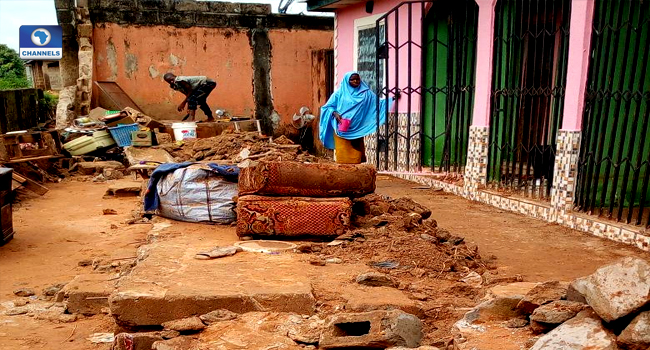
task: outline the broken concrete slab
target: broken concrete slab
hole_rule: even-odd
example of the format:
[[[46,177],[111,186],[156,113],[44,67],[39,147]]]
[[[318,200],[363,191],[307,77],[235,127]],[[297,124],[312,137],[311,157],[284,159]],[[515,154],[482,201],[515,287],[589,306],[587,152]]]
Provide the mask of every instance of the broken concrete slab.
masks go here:
[[[487,295],[488,298],[511,297],[516,297],[522,300],[526,294],[535,287],[539,283],[531,282],[517,282],[504,285],[498,285],[493,287],[488,290]]]
[[[567,289],[569,284],[567,283],[556,281],[551,281],[547,282],[544,282],[537,285],[528,292],[517,306],[521,310],[530,315],[534,310],[540,306],[551,302],[557,300],[565,299],[566,297]]]
[[[180,336],[167,340],[160,340],[153,343],[151,347],[152,350],[198,350],[200,344],[198,340],[187,336]]]
[[[412,348],[419,346],[422,338],[422,323],[416,316],[397,310],[391,311],[375,311],[364,313],[341,314],[330,317],[320,338],[319,348],[326,349],[361,348],[370,349],[374,348],[383,349],[393,346],[400,346]]]
[[[154,342],[164,340],[158,332],[144,332],[142,333],[120,333],[115,336],[111,349],[112,350],[151,350]]]
[[[587,350],[591,349],[608,350],[617,350],[616,337],[608,330],[603,325],[599,317],[592,310],[586,310],[581,312],[574,318],[564,323],[547,334],[541,337],[530,350],[554,350],[558,349],[567,350]]]
[[[143,182],[135,181],[122,180],[118,180],[113,183],[109,185],[105,194],[104,197],[114,197],[135,196],[139,196],[142,190]]]
[[[382,273],[371,271],[373,272],[367,272],[359,275],[356,279],[356,283],[363,285],[376,287],[380,286],[391,287],[395,287],[395,282],[387,275]]]
[[[72,281],[65,285],[61,291],[67,301],[67,310],[71,313],[77,313],[87,315],[93,315],[102,313],[102,309],[108,308],[108,301],[109,295],[115,290],[115,281],[111,281],[109,276],[102,274],[86,274],[76,276]]]
[[[154,326],[169,321],[208,313],[218,309],[225,309],[237,313],[260,311],[294,312],[300,314],[313,314],[315,309],[315,300],[312,294],[310,278],[305,270],[289,254],[279,255],[255,254],[252,260],[250,253],[241,253],[225,259],[207,260],[197,260],[193,257],[206,243],[195,235],[178,235],[164,240],[155,242],[148,247],[147,257],[136,265],[129,275],[120,280],[117,291],[111,295],[109,301],[111,313],[119,324],[129,326]]]
[[[632,321],[623,331],[618,338],[618,343],[623,349],[632,350],[645,350],[650,349],[650,311],[645,311],[636,316]]]
[[[98,161],[96,162],[80,162],[76,164],[79,173],[83,175],[94,175],[99,173],[103,173],[104,169],[124,169],[124,165],[122,163],[115,161]]]
[[[650,302],[650,263],[635,257],[627,257],[615,263],[602,267],[591,275],[576,280],[572,283],[572,287],[585,298],[587,302],[601,318],[607,322],[611,322],[615,320],[628,315],[638,310]]]
[[[523,297],[519,296],[508,296],[506,297],[500,297],[485,301],[481,303],[465,314],[463,320],[468,324],[477,324],[495,321],[507,321],[514,318],[521,318],[527,314],[525,312],[517,307]]]
[[[35,295],[35,291],[33,289],[29,288],[21,288],[13,291],[14,295],[21,297],[27,297]]]
[[[47,287],[42,290],[43,295],[47,297],[52,297],[56,295],[65,285],[65,283],[58,283],[51,286]]]
[[[551,324],[560,324],[572,318],[581,311],[588,307],[588,305],[581,303],[563,300],[557,300],[539,307],[531,314],[530,319],[533,321]]]
[[[298,344],[318,344],[322,332],[325,326],[325,320],[317,316],[313,316],[305,320],[290,320],[294,322],[287,322],[282,328],[287,330],[287,336]]]
[[[297,326],[310,324],[313,319],[305,319],[300,315],[285,313],[261,312],[253,312],[244,314],[234,320],[221,322],[211,325],[198,335],[199,341],[204,348],[226,350],[251,349],[268,349],[301,350],[309,349],[309,345],[298,344],[287,334],[295,330]]]
[[[365,312],[379,310],[401,310],[407,313],[413,314],[419,317],[424,317],[425,314],[421,303],[416,300],[411,299],[407,294],[400,290],[389,287],[367,287],[354,284],[340,286],[340,297],[345,300],[346,309],[356,312]]]
[[[176,331],[182,333],[188,333],[195,332],[203,330],[206,326],[199,317],[194,316],[186,318],[170,321],[162,323],[163,329]]]

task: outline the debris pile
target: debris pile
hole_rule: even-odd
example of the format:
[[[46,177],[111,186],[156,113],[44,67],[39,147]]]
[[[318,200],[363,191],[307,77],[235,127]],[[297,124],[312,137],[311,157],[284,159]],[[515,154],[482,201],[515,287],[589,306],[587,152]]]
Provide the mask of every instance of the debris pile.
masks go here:
[[[473,272],[479,275],[485,274],[491,267],[490,262],[482,259],[476,246],[466,244],[463,238],[452,234],[443,228],[437,226],[437,222],[430,218],[431,211],[408,197],[393,199],[375,194],[371,194],[360,198],[353,199],[353,229],[333,242],[324,246],[321,253],[348,261],[362,260],[381,270],[390,271],[391,275],[409,274],[421,278],[425,276],[437,278],[441,277],[458,280]]]
[[[185,140],[181,143],[169,143],[159,146],[174,157],[177,162],[194,161],[209,161],[221,163],[236,164],[248,159],[252,161],[267,160],[311,162],[327,162],[327,160],[302,151],[300,145],[296,145],[284,135],[274,140],[267,136],[262,136],[257,132],[238,132],[227,130],[220,135],[208,138]]]
[[[551,281],[537,284],[523,295],[500,296],[483,302],[465,315],[456,325],[458,331],[457,338],[470,337],[477,329],[481,332],[487,331],[481,324],[491,321],[506,321],[506,328],[522,328],[527,326],[536,337],[530,340],[530,349],[535,350],[566,349],[571,350],[598,349],[617,349],[638,350],[650,348],[650,271],[650,263],[641,259],[629,257],[599,269],[591,275],[577,279],[570,283]]]

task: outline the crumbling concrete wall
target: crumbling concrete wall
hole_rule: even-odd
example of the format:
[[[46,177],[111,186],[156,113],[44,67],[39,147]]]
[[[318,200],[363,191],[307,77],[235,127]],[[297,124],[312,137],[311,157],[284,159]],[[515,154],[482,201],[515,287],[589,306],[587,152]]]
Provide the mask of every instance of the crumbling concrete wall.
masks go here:
[[[234,114],[251,116],[254,112],[255,108],[252,92],[252,83],[253,75],[251,49],[246,31],[226,28],[179,28],[172,26],[123,26],[113,23],[97,24],[94,31],[95,53],[95,80],[100,81],[114,81],[142,108],[144,113],[158,119],[178,119],[182,114],[175,109],[183,99],[182,93],[172,91],[162,77],[167,72],[173,72],[178,75],[205,75],[217,80],[217,86],[210,96],[208,102],[212,109],[224,109]]]
[[[164,73],[170,71],[178,75],[206,75],[216,80],[218,85],[208,100],[212,109],[225,109],[233,115],[255,116],[263,120],[266,132],[273,132],[271,118],[279,115],[280,124],[290,123],[293,115],[304,105],[316,110],[320,106],[311,106],[313,100],[311,55],[312,51],[333,48],[333,19],[308,16],[272,15],[269,5],[183,0],[141,1],[97,0],[78,1],[77,6],[88,4],[90,19],[93,24],[91,42],[79,40],[82,53],[86,43],[92,46],[94,70],[90,73],[94,81],[115,81],[149,115],[158,119],[179,119],[183,115],[175,110],[183,98],[180,93],[172,91],[162,79]],[[80,30],[82,24],[76,23],[76,31]],[[82,98],[83,91],[77,97]]]

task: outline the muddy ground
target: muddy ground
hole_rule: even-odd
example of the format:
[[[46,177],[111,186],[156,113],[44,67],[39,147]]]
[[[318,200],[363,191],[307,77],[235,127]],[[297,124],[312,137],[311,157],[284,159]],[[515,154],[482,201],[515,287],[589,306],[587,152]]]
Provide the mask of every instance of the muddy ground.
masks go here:
[[[135,256],[137,248],[144,243],[152,226],[148,224],[129,225],[125,223],[138,206],[138,198],[122,198],[102,199],[107,185],[89,182],[66,181],[62,183],[49,185],[51,190],[45,196],[24,201],[14,212],[15,239],[0,249],[0,303],[17,299],[12,293],[16,288],[31,287],[39,294],[42,289],[51,285],[69,281],[76,275],[91,272],[93,266],[79,266],[80,261],[93,261],[97,265],[115,267],[106,271],[109,275],[120,269],[120,263]],[[601,239],[555,225],[513,214],[437,191],[416,189],[416,184],[384,176],[379,176],[377,193],[395,197],[409,196],[432,210],[432,217],[439,225],[455,235],[463,237],[469,246],[478,246],[482,258],[495,261],[494,272],[503,276],[521,275],[525,281],[568,280],[591,273],[599,267],[624,256],[636,256],[648,259],[647,253],[624,245]],[[112,319],[107,314],[90,317],[83,317],[72,323],[60,323],[23,316],[0,316],[0,349],[109,349],[109,344],[91,344],[86,338],[92,333],[114,331]],[[441,314],[451,309],[430,307],[427,311],[432,320],[427,326],[431,334],[444,334],[450,322],[481,297],[481,291],[458,287],[454,276],[449,279],[440,279],[415,292],[427,295],[427,302],[432,306],[454,303],[457,307],[448,317]],[[183,224],[183,234],[235,238],[234,227]],[[332,249],[326,254],[347,259],[372,259],[364,255],[363,249],[350,254]],[[404,263],[406,258],[400,247],[384,247],[384,253],[395,252]],[[416,270],[410,269],[409,277],[394,276],[412,283],[419,278]],[[295,254],[296,264],[302,263],[314,254]],[[316,285],[315,296],[327,305],[328,295],[320,295]],[[103,209],[114,209],[118,215],[102,215]],[[337,273],[345,273],[345,264],[341,264]],[[445,300],[437,293],[444,293],[444,297],[455,296],[452,300]],[[503,337],[514,336],[507,331]],[[353,244],[365,244],[356,240]]]

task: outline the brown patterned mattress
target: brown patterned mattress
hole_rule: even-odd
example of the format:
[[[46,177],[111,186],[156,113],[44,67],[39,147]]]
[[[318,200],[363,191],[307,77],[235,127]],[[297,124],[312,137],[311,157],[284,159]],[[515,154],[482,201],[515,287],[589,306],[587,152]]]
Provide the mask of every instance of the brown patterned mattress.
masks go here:
[[[252,235],[271,236],[337,236],[346,232],[349,226],[351,213],[351,200],[347,198],[317,198],[295,197],[269,197],[250,195],[239,197],[237,205],[237,233],[239,237]]]
[[[346,164],[324,163],[274,162],[259,162],[257,166],[241,169],[239,180],[239,194],[243,196],[249,194],[287,196],[322,197],[359,197],[375,191],[376,171],[374,165],[364,164],[352,165]]]

